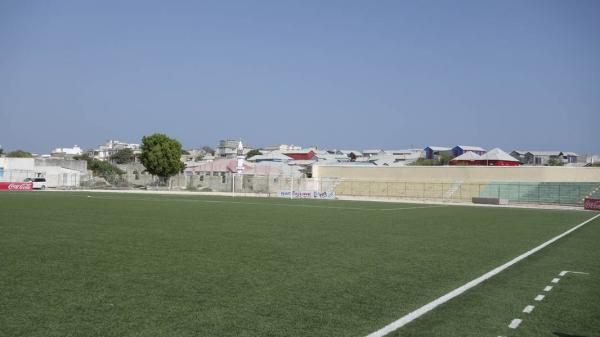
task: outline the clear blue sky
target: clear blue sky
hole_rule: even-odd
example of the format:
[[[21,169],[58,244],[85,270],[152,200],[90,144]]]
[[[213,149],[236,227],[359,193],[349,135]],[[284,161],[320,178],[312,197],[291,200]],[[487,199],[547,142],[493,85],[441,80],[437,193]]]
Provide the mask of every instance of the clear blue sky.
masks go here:
[[[181,141],[186,148],[214,144],[219,138],[241,138],[254,146],[287,143],[335,148],[404,148],[413,146],[466,144],[512,149],[550,149],[600,153],[600,1],[500,1],[172,1],[40,1],[0,0],[0,143],[7,150],[19,148],[47,154],[52,148],[79,145],[88,149],[110,138],[137,143],[143,135],[161,131]]]

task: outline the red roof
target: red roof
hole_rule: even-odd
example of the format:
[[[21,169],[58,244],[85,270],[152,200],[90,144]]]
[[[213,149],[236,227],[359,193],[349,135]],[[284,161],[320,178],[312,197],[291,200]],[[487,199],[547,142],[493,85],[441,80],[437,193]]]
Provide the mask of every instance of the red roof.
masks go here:
[[[287,156],[295,160],[309,160],[313,158],[315,154],[315,152],[311,150],[310,150],[306,152],[301,152],[295,151],[297,152],[293,152],[283,153]]]

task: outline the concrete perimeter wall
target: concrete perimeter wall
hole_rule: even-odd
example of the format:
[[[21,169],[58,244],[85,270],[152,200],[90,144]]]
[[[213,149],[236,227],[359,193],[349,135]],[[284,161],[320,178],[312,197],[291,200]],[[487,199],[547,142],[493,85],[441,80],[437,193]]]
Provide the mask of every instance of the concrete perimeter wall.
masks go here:
[[[600,168],[560,167],[521,166],[517,167],[453,166],[414,166],[394,167],[315,165],[313,169],[313,177],[320,178],[338,178],[352,180],[381,181],[426,182],[450,182],[473,183],[500,182],[600,182]]]

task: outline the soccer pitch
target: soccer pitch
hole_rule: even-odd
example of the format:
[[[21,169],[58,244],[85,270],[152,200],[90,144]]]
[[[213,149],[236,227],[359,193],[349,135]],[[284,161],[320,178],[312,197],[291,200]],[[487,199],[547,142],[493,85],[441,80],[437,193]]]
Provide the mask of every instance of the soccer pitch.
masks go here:
[[[366,336],[595,216],[596,212],[364,202],[102,193],[12,192],[0,194],[0,336],[161,336]],[[600,217],[577,230],[388,335],[389,336],[600,336]],[[561,271],[579,271],[587,274],[565,273]],[[522,311],[528,306],[533,306],[529,313]]]

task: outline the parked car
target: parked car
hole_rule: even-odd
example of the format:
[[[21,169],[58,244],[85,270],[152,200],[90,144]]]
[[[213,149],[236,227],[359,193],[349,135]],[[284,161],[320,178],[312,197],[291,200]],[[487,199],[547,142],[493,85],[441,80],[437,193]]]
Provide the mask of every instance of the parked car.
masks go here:
[[[39,189],[43,190],[46,189],[47,185],[46,178],[39,177],[37,178],[27,178],[23,181],[28,182],[32,182],[33,184],[32,188],[35,189]]]

